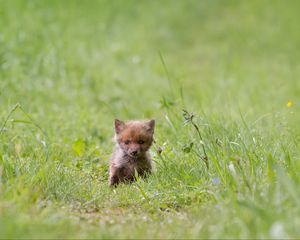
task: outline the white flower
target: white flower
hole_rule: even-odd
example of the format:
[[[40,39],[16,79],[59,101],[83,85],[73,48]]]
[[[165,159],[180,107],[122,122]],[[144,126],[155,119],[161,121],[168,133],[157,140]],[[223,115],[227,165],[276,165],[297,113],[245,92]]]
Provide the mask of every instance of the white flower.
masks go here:
[[[283,224],[280,222],[277,222],[273,223],[273,224],[270,229],[270,236],[273,238],[282,239],[287,237],[287,233],[286,235]]]
[[[232,175],[236,175],[236,171],[234,166],[232,162],[230,162],[228,166],[228,168]]]

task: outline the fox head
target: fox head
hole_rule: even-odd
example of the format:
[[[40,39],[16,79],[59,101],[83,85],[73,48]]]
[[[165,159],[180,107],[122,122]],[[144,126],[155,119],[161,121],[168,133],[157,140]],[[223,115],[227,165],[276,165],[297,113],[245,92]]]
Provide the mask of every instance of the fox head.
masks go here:
[[[124,152],[128,155],[132,157],[138,157],[147,151],[151,146],[153,141],[153,137],[155,124],[155,120],[143,121],[135,121],[125,122],[115,119],[115,127],[116,139],[117,143]]]

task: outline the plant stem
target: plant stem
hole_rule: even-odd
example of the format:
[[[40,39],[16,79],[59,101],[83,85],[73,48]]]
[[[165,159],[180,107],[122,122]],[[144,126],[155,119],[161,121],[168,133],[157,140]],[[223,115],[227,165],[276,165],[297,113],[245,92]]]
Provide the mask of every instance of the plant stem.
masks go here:
[[[197,123],[196,125],[191,117],[191,122],[192,124],[196,130],[201,141],[202,149],[203,149],[204,157],[202,158],[205,162],[207,169],[209,169],[209,165],[208,158],[205,147],[203,143],[203,139],[200,131],[198,125],[197,127]]]

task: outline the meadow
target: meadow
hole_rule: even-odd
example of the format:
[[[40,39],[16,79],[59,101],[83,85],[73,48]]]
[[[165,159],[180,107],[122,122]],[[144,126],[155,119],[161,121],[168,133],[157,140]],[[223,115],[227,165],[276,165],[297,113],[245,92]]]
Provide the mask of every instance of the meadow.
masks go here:
[[[186,0],[142,1],[128,0],[76,1],[0,0],[0,238],[218,238],[300,238],[300,157],[299,153],[300,129],[300,80],[299,43],[300,1],[266,0]],[[116,117],[122,120],[137,119],[156,119],[155,142],[151,150],[155,165],[155,173],[146,179],[139,179],[131,185],[122,185],[114,189],[108,187],[108,163],[114,144],[112,140],[114,133],[113,122]]]

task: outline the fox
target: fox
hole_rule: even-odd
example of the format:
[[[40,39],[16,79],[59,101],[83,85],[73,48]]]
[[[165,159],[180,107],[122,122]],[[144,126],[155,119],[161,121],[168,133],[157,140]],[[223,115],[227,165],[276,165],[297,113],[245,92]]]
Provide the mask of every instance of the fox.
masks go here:
[[[135,175],[137,172],[138,176],[144,177],[152,173],[153,169],[153,165],[149,150],[154,140],[154,136],[155,120],[139,121],[132,121],[124,122],[118,119],[115,119],[114,124],[115,134],[114,139],[115,143],[115,147],[112,156],[110,160],[109,169],[109,186],[113,187],[114,185],[115,187],[120,183],[130,183],[136,180]]]

